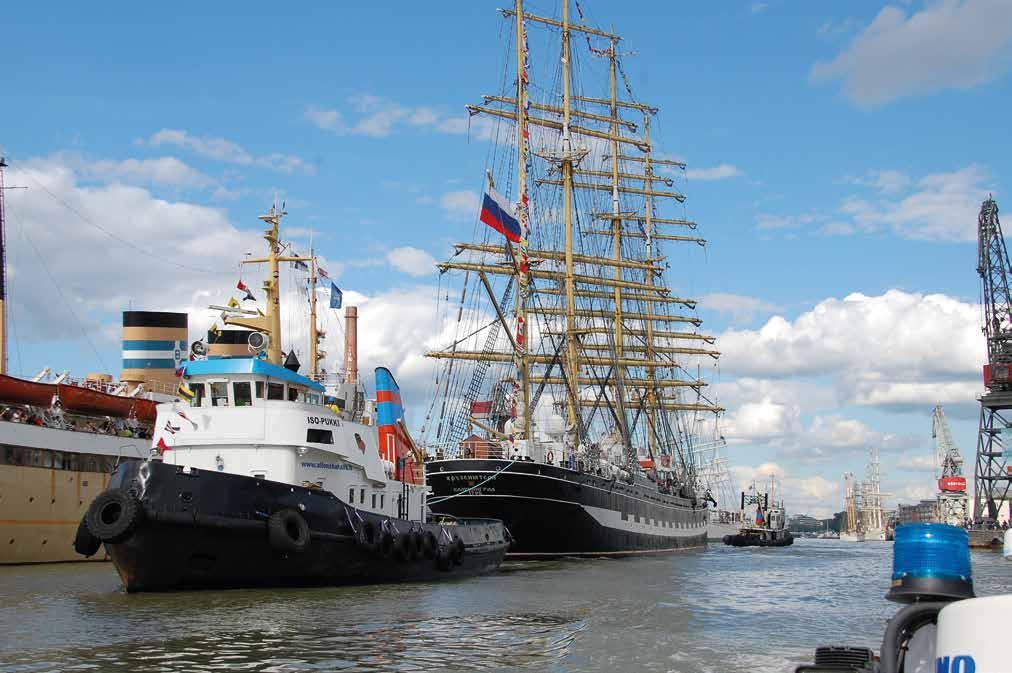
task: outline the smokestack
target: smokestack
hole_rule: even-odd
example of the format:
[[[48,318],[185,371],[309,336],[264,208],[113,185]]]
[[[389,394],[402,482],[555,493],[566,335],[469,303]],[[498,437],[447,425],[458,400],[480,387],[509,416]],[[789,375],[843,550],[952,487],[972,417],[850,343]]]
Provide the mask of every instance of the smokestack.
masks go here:
[[[345,328],[345,383],[354,384],[358,382],[357,357],[357,307],[353,306],[347,306],[345,312],[346,323]]]

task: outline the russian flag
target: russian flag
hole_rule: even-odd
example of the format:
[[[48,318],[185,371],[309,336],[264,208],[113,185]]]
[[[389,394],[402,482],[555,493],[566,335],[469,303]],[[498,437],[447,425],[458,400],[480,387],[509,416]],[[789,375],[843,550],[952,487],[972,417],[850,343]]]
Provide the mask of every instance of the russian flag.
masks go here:
[[[508,200],[490,186],[484,192],[480,217],[480,221],[502,234],[511,242],[520,242],[522,234],[520,224]]]

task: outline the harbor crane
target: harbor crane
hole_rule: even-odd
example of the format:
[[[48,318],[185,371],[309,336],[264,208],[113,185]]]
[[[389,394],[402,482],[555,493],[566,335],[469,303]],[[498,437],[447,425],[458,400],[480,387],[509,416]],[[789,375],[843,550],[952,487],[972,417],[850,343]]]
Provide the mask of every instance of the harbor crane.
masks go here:
[[[1012,295],[1009,284],[1009,275],[1012,270],[998,215],[998,204],[990,197],[982,203],[978,219],[978,273],[981,279],[983,326],[987,349],[987,362],[982,369],[986,392],[982,395],[974,481],[974,518],[997,521],[1000,509],[1008,497],[1012,478],[1006,458],[1012,456],[1012,388]],[[1004,449],[1005,442],[1009,442],[1009,449]]]
[[[940,405],[934,408],[932,416],[932,434],[935,444],[935,457],[936,465],[939,469],[938,480],[937,511],[939,522],[962,527],[968,515],[966,485],[966,480],[962,473],[963,460],[958,448],[953,439],[950,427]]]

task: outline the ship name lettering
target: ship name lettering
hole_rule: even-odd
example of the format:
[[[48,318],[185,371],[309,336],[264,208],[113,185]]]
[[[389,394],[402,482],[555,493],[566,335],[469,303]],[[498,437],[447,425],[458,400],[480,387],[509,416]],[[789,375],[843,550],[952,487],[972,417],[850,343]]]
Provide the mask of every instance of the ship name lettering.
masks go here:
[[[341,426],[338,419],[324,417],[309,416],[307,419],[307,423],[311,424],[320,425]]]

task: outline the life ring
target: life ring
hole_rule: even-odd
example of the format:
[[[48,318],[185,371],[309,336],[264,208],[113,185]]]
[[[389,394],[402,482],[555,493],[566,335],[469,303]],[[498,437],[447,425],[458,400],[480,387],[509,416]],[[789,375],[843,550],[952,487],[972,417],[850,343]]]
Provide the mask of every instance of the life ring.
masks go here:
[[[112,544],[123,542],[133,535],[143,515],[141,504],[135,495],[126,491],[116,489],[103,492],[92,502],[85,517],[87,529],[100,541]]]
[[[553,464],[554,462],[554,453],[550,450],[547,454],[546,459],[549,464]]]
[[[100,548],[102,543],[90,530],[87,525],[86,517],[82,517],[77,530],[74,541],[74,548],[76,552],[86,557],[92,557]]]
[[[453,564],[458,566],[462,564],[466,547],[460,537],[456,537],[450,548],[450,557]]]
[[[268,533],[268,541],[273,548],[281,552],[293,552],[298,553],[304,551],[308,545],[310,537],[310,533],[308,525],[300,513],[292,509],[286,509],[274,513],[270,516],[267,523]]]
[[[430,531],[425,531],[422,535],[422,540],[421,551],[426,558],[433,560],[437,557],[439,550],[438,542],[435,535]]]

